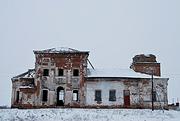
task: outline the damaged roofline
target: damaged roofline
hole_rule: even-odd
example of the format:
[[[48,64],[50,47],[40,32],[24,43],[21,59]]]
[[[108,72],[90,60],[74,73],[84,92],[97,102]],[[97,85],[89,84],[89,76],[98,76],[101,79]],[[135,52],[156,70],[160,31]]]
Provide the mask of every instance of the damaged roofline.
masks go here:
[[[23,77],[25,78],[21,77],[33,71],[35,71],[35,69],[27,69],[29,70],[25,72],[16,76],[12,77],[11,80],[13,81],[20,78],[22,79],[33,78],[35,77]]]
[[[34,54],[38,54],[45,53],[43,54],[49,53],[47,54],[52,53],[56,53],[54,54],[59,53],[57,54],[62,53],[60,54],[66,53],[64,54],[72,53],[70,54],[78,53],[76,54],[80,53],[83,54],[81,53],[89,54],[89,51],[80,51],[72,48],[64,47],[56,47],[58,48],[53,48],[42,50],[33,50]]]
[[[34,54],[83,54],[81,53],[88,54],[89,56],[90,51],[64,51],[54,52],[50,52],[46,51],[48,52],[42,51],[33,50]]]

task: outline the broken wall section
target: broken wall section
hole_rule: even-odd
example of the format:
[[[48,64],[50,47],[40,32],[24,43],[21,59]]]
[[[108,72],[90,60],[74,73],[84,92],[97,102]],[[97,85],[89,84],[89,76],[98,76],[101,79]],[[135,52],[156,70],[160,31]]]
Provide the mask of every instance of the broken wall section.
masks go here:
[[[11,102],[11,106],[14,107],[25,108],[23,107],[32,108],[35,104],[35,94],[36,90],[37,90],[35,85],[34,82],[34,78],[13,78],[12,81],[12,93]]]
[[[142,54],[138,55],[137,54],[134,58],[133,56],[133,61],[130,67],[132,69],[136,72],[138,72],[146,74],[152,75],[152,74],[156,76],[161,76],[160,63],[157,63],[156,58],[156,56],[151,54],[146,55]]]

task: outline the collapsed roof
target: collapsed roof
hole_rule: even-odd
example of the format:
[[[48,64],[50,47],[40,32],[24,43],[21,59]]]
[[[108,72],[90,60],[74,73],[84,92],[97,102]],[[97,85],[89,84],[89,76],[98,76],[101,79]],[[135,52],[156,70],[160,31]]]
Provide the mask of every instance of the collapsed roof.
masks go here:
[[[26,78],[34,78],[35,76],[35,69],[27,69],[29,70],[25,72],[12,78],[13,79]]]

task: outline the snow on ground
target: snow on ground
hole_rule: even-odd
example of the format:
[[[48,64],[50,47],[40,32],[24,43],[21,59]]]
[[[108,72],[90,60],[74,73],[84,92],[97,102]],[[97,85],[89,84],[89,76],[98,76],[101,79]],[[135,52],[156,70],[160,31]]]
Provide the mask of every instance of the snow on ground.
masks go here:
[[[175,110],[166,111],[158,110],[152,111],[148,109],[0,109],[0,121],[180,121],[180,111],[173,111]]]

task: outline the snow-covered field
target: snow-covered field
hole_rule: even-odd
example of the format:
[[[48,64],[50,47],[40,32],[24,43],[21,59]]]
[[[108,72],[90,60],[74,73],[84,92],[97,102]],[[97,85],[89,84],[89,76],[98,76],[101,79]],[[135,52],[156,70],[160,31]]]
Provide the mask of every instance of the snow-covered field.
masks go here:
[[[176,111],[170,110],[171,111],[166,111],[158,110],[152,111],[148,109],[27,109],[29,110],[21,109],[0,109],[0,121],[180,121],[180,111]]]

